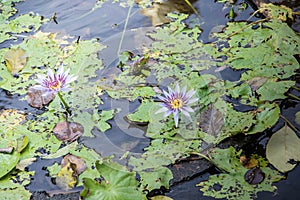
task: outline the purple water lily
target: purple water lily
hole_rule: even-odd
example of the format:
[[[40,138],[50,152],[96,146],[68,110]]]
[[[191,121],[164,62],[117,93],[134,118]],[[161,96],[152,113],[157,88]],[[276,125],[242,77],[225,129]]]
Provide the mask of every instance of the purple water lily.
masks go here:
[[[68,75],[69,71],[69,69],[68,68],[65,72],[63,67],[60,67],[58,71],[55,73],[50,69],[48,69],[47,73],[47,77],[45,77],[42,75],[37,74],[37,78],[35,81],[40,84],[33,86],[34,90],[35,89],[43,91],[43,96],[46,96],[50,94],[56,94],[61,91],[63,92],[69,90],[69,84],[77,79],[78,78],[72,75]]]
[[[169,116],[171,114],[175,115],[174,116],[175,126],[178,127],[179,113],[180,112],[181,112],[186,116],[190,118],[191,118],[189,112],[194,112],[192,108],[188,105],[198,101],[198,98],[192,98],[192,96],[196,93],[193,89],[187,92],[186,91],[187,87],[185,86],[180,92],[180,88],[178,84],[176,84],[175,91],[173,91],[169,86],[168,88],[168,92],[167,92],[163,90],[164,96],[165,97],[158,95],[159,99],[163,101],[163,103],[158,104],[163,107],[157,111],[156,114],[158,113],[165,112],[165,117]]]

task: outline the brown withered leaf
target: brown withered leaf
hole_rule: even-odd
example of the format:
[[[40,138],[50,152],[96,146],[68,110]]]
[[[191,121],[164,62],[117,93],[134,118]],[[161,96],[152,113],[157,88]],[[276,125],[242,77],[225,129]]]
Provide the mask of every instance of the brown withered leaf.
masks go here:
[[[253,157],[249,158],[247,158],[247,157],[243,155],[243,156],[240,157],[240,162],[245,168],[250,169],[256,167],[258,164],[258,160]]]
[[[208,109],[204,111],[203,112],[200,117],[199,122],[201,128],[210,135],[216,137],[222,129],[222,128],[224,124],[224,115],[219,111],[215,109],[210,105]]]
[[[38,90],[32,87],[29,87],[27,93],[27,101],[29,105],[35,108],[41,108],[45,105],[49,104],[54,98],[56,96],[53,94],[51,94],[44,96],[41,95],[43,94],[41,90]]]
[[[65,167],[69,163],[73,164],[71,166],[73,167],[74,173],[75,171],[77,175],[81,174],[82,172],[86,170],[87,167],[84,161],[84,160],[79,157],[72,155],[68,154],[70,155],[67,155],[63,158],[61,162],[61,166],[62,168]]]
[[[15,49],[10,49],[9,52],[8,50],[4,56],[5,63],[8,70],[10,72],[13,74],[16,74],[22,70],[26,64],[27,60],[28,57],[26,53],[23,49],[19,48]]]
[[[84,130],[83,126],[79,123],[75,122],[68,122],[64,121],[56,124],[53,130],[54,135],[58,138],[56,139],[62,140],[60,141],[72,142],[76,140],[78,138],[83,134]]]

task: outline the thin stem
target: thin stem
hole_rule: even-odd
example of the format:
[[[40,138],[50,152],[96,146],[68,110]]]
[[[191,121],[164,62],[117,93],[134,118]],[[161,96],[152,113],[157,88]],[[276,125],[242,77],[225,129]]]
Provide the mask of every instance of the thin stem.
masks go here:
[[[201,18],[201,16],[197,10],[195,8],[190,2],[189,0],[185,0],[185,1],[188,5],[199,18]]]
[[[282,115],[280,113],[280,117],[292,128],[295,132],[298,132],[298,129],[286,118]]]
[[[69,110],[69,106],[68,105],[63,98],[60,92],[58,92],[58,96],[60,99],[67,113],[67,114],[71,115],[70,111]]]
[[[200,156],[201,157],[205,159],[210,162],[212,162],[212,160],[207,156],[201,153],[195,152],[191,152],[191,154]]]
[[[292,94],[288,93],[287,95],[292,98],[296,99],[296,100],[300,101],[300,98]]]
[[[293,89],[300,91],[300,88],[296,86],[292,86]]]
[[[133,1],[129,8],[126,19],[124,26],[124,29],[123,29],[119,45],[118,50],[118,55],[119,57],[120,53],[123,41],[125,35],[125,31],[126,31],[130,15],[134,2],[133,4]]]
[[[190,153],[196,155],[197,155],[205,159],[211,163],[216,167],[225,172],[226,173],[227,173],[229,172],[225,169],[216,164],[213,159],[212,159],[205,155],[201,153],[195,152]]]

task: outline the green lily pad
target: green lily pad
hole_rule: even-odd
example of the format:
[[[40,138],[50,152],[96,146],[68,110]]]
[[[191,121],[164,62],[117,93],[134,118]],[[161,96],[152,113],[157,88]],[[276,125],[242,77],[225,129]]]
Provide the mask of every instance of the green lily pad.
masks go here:
[[[129,200],[138,199],[143,200],[141,199],[146,199],[145,195],[140,191],[138,189],[139,182],[135,178],[136,174],[134,172],[130,172],[125,168],[119,164],[108,161],[106,161],[101,164],[98,162],[96,163],[96,167],[99,172],[104,179],[98,181],[88,178],[84,178],[84,189],[81,194],[82,197],[88,200],[92,199],[115,200]]]
[[[20,157],[20,153],[16,151],[15,151],[11,154],[0,153],[0,164],[1,168],[0,173],[0,178],[4,176],[8,173],[16,166],[19,161]]]
[[[272,136],[269,141],[267,145],[266,152],[266,156],[270,163],[277,169],[282,172],[286,172],[291,170],[297,165],[288,161],[300,161],[300,140],[293,130],[289,127],[286,124],[285,126],[275,133]]]
[[[232,199],[236,199],[237,197],[244,200],[250,200],[256,197],[258,192],[265,191],[273,192],[276,188],[272,184],[277,181],[283,178],[278,172],[266,167],[267,163],[264,159],[260,158],[259,160],[260,170],[265,174],[265,178],[262,182],[258,184],[252,185],[247,182],[244,177],[248,170],[241,164],[238,157],[241,155],[241,151],[238,152],[232,147],[225,149],[213,149],[209,154],[212,162],[220,169],[225,173],[209,176],[209,180],[201,182],[196,185],[201,187],[200,191],[201,190],[205,196],[209,196],[217,198]]]

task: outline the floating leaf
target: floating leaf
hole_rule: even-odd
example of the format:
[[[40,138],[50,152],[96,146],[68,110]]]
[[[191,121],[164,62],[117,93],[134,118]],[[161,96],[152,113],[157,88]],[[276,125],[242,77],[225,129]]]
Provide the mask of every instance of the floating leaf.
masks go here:
[[[17,137],[16,143],[15,150],[20,153],[25,149],[29,142],[28,137],[25,135],[21,135],[18,139]]]
[[[114,117],[115,111],[114,109],[110,110],[102,110],[100,114],[95,114],[93,115],[94,121],[95,119],[98,123],[98,126],[97,126],[100,130],[101,131],[103,132],[111,128],[111,126],[105,121],[112,119]]]
[[[0,153],[0,178],[4,176],[8,173],[16,166],[19,161],[20,157],[20,153],[16,151],[15,151],[11,154]]]
[[[257,91],[257,93],[261,96],[260,99],[262,101],[271,101],[279,99],[284,99],[287,97],[283,94],[292,86],[296,84],[295,83],[294,81],[284,81],[276,82],[273,80],[269,80],[260,87]]]
[[[173,178],[173,174],[172,173],[168,168],[164,167],[159,167],[161,168],[156,168],[150,171],[145,172],[141,172],[139,173],[142,181],[143,188],[149,190],[147,191],[151,191],[155,189],[160,189],[162,186],[166,188],[167,189],[169,189],[169,181]]]
[[[8,71],[12,73],[12,74],[16,74],[21,71],[24,67],[27,61],[27,57],[28,57],[26,53],[23,49],[19,48],[15,49],[12,49],[6,52],[5,56],[4,57]]]
[[[280,109],[278,105],[273,103],[273,104],[266,103],[266,104],[261,105],[258,109],[259,112],[256,115],[256,120],[257,120],[255,125],[249,129],[249,131],[245,133],[247,134],[252,134],[261,132],[271,127],[278,121],[280,112]]]
[[[84,189],[80,195],[87,200],[92,199],[121,200],[119,199],[126,200],[141,199],[146,199],[145,195],[137,189],[139,184],[139,183],[135,178],[135,172],[130,172],[125,168],[116,163],[106,161],[101,164],[98,162],[96,163],[96,167],[99,172],[104,179],[98,181],[88,178],[84,178]]]
[[[157,109],[156,105],[157,105],[156,103],[148,101],[143,101],[142,103],[135,112],[130,114],[127,116],[129,120],[137,122],[149,122],[150,120],[150,109]]]
[[[196,185],[201,187],[201,191],[203,192],[205,196],[209,196],[217,198],[232,199],[236,199],[237,197],[241,199],[250,200],[256,197],[257,193],[263,191],[268,191],[273,192],[276,188],[272,186],[273,182],[279,181],[283,177],[279,175],[276,171],[272,170],[266,166],[266,161],[259,159],[261,167],[257,174],[264,174],[262,181],[260,175],[257,176],[257,180],[255,185],[250,184],[245,180],[245,176],[247,173],[247,180],[251,178],[252,173],[253,170],[249,172],[246,168],[243,167],[238,158],[242,151],[236,152],[234,148],[232,147],[226,149],[213,149],[209,154],[212,161],[218,168],[223,170],[225,173],[209,176],[209,181],[204,181]]]
[[[300,140],[293,130],[289,127],[286,124],[285,126],[272,135],[267,145],[266,152],[266,156],[270,163],[280,171],[282,172],[286,172],[291,170],[297,165],[294,163],[290,161],[300,161]]]

